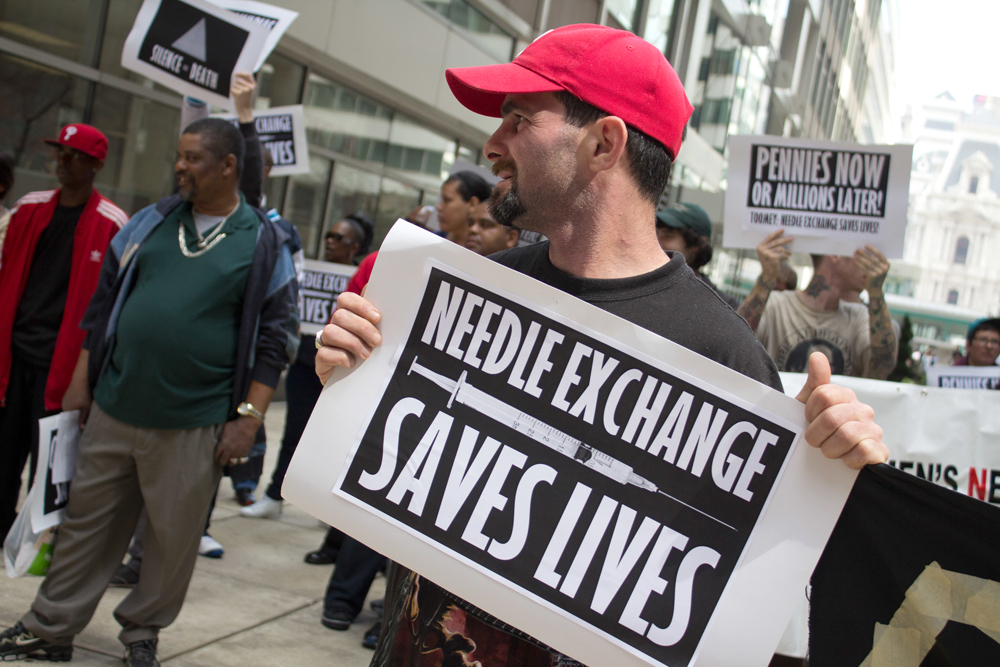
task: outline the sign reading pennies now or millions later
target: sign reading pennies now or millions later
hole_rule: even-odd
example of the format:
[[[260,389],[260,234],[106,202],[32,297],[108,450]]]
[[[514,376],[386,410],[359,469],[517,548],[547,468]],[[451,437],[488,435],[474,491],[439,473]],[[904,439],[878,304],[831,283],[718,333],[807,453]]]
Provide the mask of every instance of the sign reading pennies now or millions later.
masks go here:
[[[908,201],[912,145],[866,145],[771,136],[732,136],[729,140],[728,185],[725,201],[723,246],[733,248],[753,248],[769,234],[779,230],[794,238],[792,251],[828,254],[850,255],[862,245],[873,245],[890,258],[902,256]]]
[[[122,67],[138,73],[180,93],[230,110],[234,109],[229,93],[234,73],[253,71],[268,36],[268,28],[204,0],[144,0],[122,52]]]

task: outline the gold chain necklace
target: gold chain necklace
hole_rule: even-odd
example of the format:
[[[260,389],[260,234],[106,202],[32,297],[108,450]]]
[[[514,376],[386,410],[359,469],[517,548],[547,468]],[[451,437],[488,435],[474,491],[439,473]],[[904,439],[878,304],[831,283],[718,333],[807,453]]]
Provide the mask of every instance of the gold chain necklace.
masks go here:
[[[196,258],[208,252],[228,236],[224,233],[220,233],[228,219],[238,210],[240,203],[223,219],[207,237],[203,237],[200,231],[195,227],[198,238],[197,245],[200,250],[192,252],[188,249],[186,244],[184,222],[179,220],[179,246],[183,255],[188,258]]]

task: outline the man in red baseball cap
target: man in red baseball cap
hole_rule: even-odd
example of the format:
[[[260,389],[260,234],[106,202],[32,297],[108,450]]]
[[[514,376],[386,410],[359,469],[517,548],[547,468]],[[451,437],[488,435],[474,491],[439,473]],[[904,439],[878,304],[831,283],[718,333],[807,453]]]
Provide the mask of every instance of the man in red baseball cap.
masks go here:
[[[106,247],[129,216],[94,189],[94,179],[104,164],[108,143],[104,134],[88,124],[70,124],[61,129],[57,138],[45,141],[55,148],[56,172],[60,189],[28,193],[14,205],[0,260],[0,534],[5,535],[14,521],[23,468],[30,453],[33,478],[38,442],[38,419],[59,411],[75,368],[85,334],[78,326],[96,286]]]
[[[600,307],[775,389],[782,390],[776,368],[745,322],[685,265],[682,253],[666,253],[659,244],[655,227],[655,207],[666,185],[692,109],[677,75],[657,49],[632,33],[594,25],[572,25],[547,32],[526,48],[512,63],[448,70],[445,77],[458,100],[472,111],[501,118],[501,124],[484,147],[484,155],[494,163],[494,173],[502,178],[490,199],[495,220],[546,235],[549,241],[493,254],[491,259]],[[475,659],[483,666],[576,664],[520,631],[491,616],[418,575],[397,567],[387,584],[384,624],[374,665],[425,665]],[[829,384],[830,369],[821,353],[811,360],[809,380],[799,397],[816,426],[806,431],[807,442],[854,468],[887,459],[880,429],[850,391]],[[382,315],[360,295],[342,294],[331,322],[321,333],[316,369],[324,382],[337,365],[350,366],[368,357],[381,338],[376,326]],[[435,644],[445,655],[423,649]]]

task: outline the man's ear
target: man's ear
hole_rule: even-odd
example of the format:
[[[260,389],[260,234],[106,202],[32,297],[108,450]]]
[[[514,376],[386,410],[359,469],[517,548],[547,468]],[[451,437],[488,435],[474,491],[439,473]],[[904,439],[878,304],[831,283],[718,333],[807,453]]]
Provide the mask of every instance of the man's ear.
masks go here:
[[[222,161],[222,171],[223,175],[235,175],[237,162],[236,156],[230,153],[225,156]]]
[[[603,171],[614,167],[623,157],[628,136],[628,130],[623,120],[615,116],[606,116],[592,123],[588,129],[584,143],[587,153],[587,159],[592,171]]]
[[[508,249],[516,246],[519,240],[520,233],[513,229],[508,229],[506,232],[506,246]]]

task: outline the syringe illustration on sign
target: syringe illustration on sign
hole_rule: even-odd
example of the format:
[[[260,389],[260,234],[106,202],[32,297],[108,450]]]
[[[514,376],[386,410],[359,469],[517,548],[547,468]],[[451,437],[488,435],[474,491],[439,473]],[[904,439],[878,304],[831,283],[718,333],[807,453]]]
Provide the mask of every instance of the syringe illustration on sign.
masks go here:
[[[428,379],[451,394],[447,404],[448,409],[456,401],[508,427],[620,484],[630,484],[652,492],[661,494],[733,530],[732,526],[659,489],[654,483],[636,474],[631,466],[608,455],[485,392],[466,382],[467,371],[463,371],[457,381],[437,373],[418,363],[418,357],[414,357],[408,373],[415,373]]]

